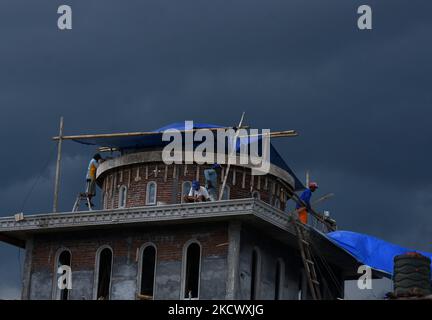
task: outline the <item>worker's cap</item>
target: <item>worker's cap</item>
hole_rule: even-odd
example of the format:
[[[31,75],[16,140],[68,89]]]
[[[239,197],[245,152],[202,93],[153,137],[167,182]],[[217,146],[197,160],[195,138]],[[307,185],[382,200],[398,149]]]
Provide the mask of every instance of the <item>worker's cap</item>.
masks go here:
[[[192,182],[192,186],[194,189],[198,189],[200,186],[200,185],[199,181],[195,180]]]
[[[221,168],[221,165],[217,163],[214,163],[212,166],[213,169],[216,169]]]
[[[309,184],[309,188],[313,188],[317,189],[318,188],[318,184],[315,182],[310,182]]]

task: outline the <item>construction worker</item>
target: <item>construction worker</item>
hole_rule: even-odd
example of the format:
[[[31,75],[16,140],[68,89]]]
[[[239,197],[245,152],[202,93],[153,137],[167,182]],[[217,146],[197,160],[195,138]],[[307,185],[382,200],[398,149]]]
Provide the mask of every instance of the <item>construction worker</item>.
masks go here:
[[[192,183],[192,186],[188,195],[184,197],[184,201],[187,202],[200,202],[209,201],[210,197],[208,192],[206,188],[200,185],[201,184],[197,181],[195,179]]]
[[[299,219],[303,224],[307,224],[308,218],[308,213],[311,209],[310,201],[312,196],[312,194],[317,188],[318,190],[318,184],[315,182],[310,182],[308,188],[301,193],[300,199],[305,203],[306,207],[302,204],[298,203],[297,202],[296,209],[298,213]]]
[[[93,198],[96,194],[96,172],[100,162],[104,161],[100,155],[101,154],[95,154],[89,163],[86,178],[86,193],[89,199],[90,203],[90,204],[93,208],[94,204],[91,202],[92,196]]]
[[[218,188],[218,181],[217,179],[218,175],[216,170],[221,168],[220,164],[214,163],[211,168],[204,170],[204,174],[206,182],[205,186],[209,194],[210,200],[211,201],[216,201],[218,198],[217,190]]]

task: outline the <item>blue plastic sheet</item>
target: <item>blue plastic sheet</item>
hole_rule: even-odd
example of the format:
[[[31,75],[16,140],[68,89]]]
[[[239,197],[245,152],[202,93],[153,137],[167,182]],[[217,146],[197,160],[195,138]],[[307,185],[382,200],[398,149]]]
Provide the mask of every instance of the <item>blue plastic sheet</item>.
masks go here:
[[[162,141],[162,132],[169,129],[185,130],[185,122],[177,122],[154,130],[155,134],[154,135],[121,137],[110,137],[86,139],[74,139],[75,142],[87,145],[95,145],[121,149],[123,150],[140,148],[161,147],[169,143]],[[277,151],[271,143],[270,146],[270,162],[288,172],[294,179],[295,185],[294,187],[296,191],[303,190],[305,187]],[[194,129],[215,128],[223,128],[223,126],[213,124],[201,123],[194,123]],[[241,149],[239,140],[237,143],[237,150]],[[260,140],[262,138],[251,138],[251,140],[256,139]],[[261,152],[260,148],[258,152]]]
[[[327,234],[326,236],[334,243],[338,246],[347,251],[361,263],[369,266],[375,269],[386,273],[392,275],[393,273],[394,258],[395,256],[409,252],[417,252],[432,259],[432,254],[425,252],[406,248],[393,244],[372,236],[364,234],[348,231],[336,231]]]

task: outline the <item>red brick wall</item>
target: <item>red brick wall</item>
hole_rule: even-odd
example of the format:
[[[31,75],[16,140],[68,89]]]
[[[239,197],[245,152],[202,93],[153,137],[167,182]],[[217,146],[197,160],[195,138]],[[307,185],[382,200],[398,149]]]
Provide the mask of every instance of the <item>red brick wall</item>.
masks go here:
[[[114,261],[118,258],[124,258],[129,259],[130,263],[136,263],[137,250],[146,242],[153,242],[157,248],[157,261],[182,260],[183,247],[186,242],[192,239],[196,239],[202,244],[202,257],[215,256],[226,256],[228,247],[228,228],[226,223],[214,223],[209,225],[195,224],[184,224],[180,226],[149,227],[127,229],[115,228],[107,230],[83,231],[41,235],[35,238],[32,259],[32,270],[47,269],[54,270],[57,251],[62,247],[69,249],[71,253],[72,270],[85,270],[94,269],[97,249],[104,245],[109,245],[113,250]]]
[[[107,209],[119,208],[119,189],[123,184],[128,188],[127,195],[126,207],[137,207],[146,205],[146,194],[147,184],[151,181],[157,182],[157,201],[169,204],[181,202],[182,183],[186,181],[191,181],[196,179],[197,168],[199,168],[199,180],[204,186],[205,180],[203,171],[211,166],[183,165],[175,165],[176,174],[177,180],[173,177],[174,169],[174,165],[167,166],[161,162],[139,165],[131,165],[113,169],[99,177],[98,182],[102,187],[102,191],[106,198],[103,207]],[[271,193],[274,191],[280,199],[282,211],[284,208],[284,199],[283,194],[287,194],[286,189],[281,193],[282,187],[273,176],[269,175],[263,176],[252,176],[250,169],[238,168],[231,167],[227,183],[230,188],[230,199],[235,199],[248,198],[252,197],[252,191],[258,191],[263,201],[270,203]],[[236,182],[233,186],[233,179],[234,171],[236,176]],[[221,175],[219,171],[219,188],[221,185]],[[243,172],[245,172],[245,183],[243,187]],[[272,188],[272,183],[276,183],[276,188]],[[264,186],[267,178],[267,188]],[[156,168],[158,172],[155,176]],[[185,167],[187,170],[185,174]],[[138,180],[135,178],[139,176]]]

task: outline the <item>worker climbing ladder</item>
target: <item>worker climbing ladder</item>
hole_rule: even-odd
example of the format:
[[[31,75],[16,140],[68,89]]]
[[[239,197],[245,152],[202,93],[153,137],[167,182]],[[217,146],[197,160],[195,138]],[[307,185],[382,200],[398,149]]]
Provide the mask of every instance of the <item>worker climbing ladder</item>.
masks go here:
[[[74,212],[78,211],[80,204],[84,200],[86,204],[90,212],[91,210],[92,212],[92,206],[88,193],[79,193],[77,197],[73,207],[72,212]]]
[[[313,299],[316,300],[321,300],[320,284],[318,280],[317,275],[315,268],[315,264],[312,258],[311,247],[311,242],[306,239],[305,232],[305,226],[297,219],[294,220],[294,225],[296,232],[300,250],[301,256],[306,274],[308,281],[309,288]]]

